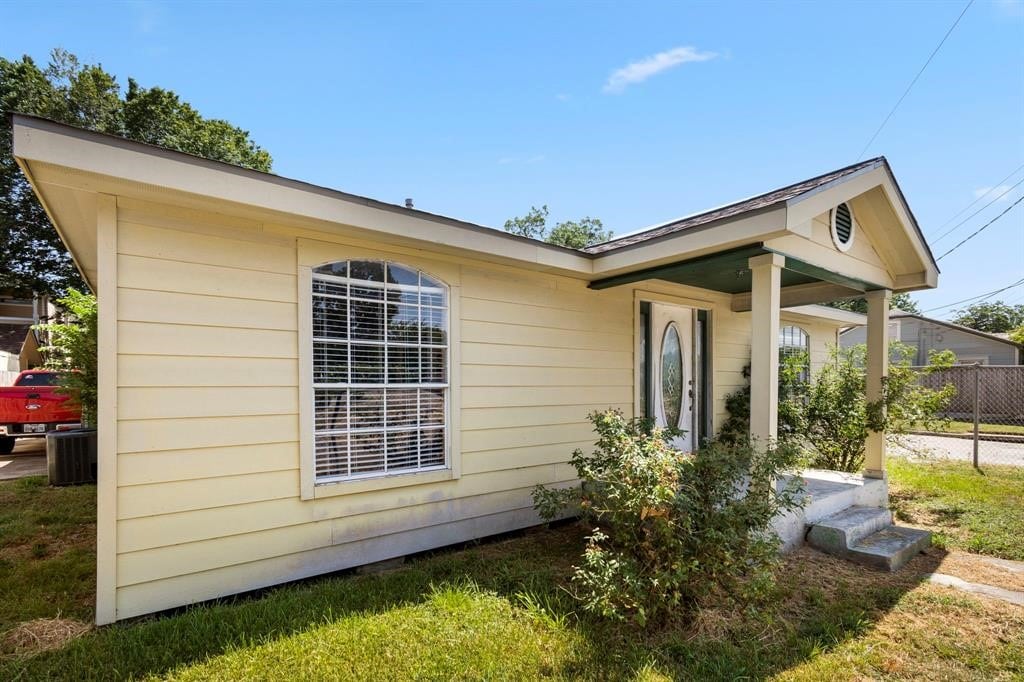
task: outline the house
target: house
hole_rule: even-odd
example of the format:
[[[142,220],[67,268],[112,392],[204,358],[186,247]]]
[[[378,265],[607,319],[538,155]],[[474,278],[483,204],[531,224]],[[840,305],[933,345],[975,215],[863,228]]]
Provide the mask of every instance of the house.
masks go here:
[[[14,154],[99,301],[99,466],[97,541],[97,622],[108,622],[537,524],[530,493],[534,485],[576,485],[569,454],[594,442],[587,412],[611,407],[684,427],[683,449],[714,433],[725,417],[725,396],[746,384],[742,369],[751,365],[751,432],[762,443],[776,435],[780,328],[811,319],[784,309],[853,296],[868,297],[868,397],[879,397],[887,370],[887,324],[890,292],[936,287],[938,269],[886,160],[876,158],[708,212],[681,218],[578,252],[457,220],[16,114],[13,119]],[[833,504],[885,503],[884,433],[869,437],[865,476],[831,485]],[[801,542],[803,526],[796,520],[786,542]]]
[[[0,386],[9,385],[20,371],[41,366],[44,363],[39,349],[42,344],[32,326],[46,322],[51,311],[51,307],[46,296],[26,297],[13,292],[0,292]]]
[[[954,323],[894,309],[890,314],[889,335],[891,340],[897,340],[912,347],[917,353],[910,358],[914,365],[927,365],[931,351],[949,350],[956,354],[958,364],[1008,365],[1024,365],[1024,347],[1002,336],[972,329]],[[847,348],[865,342],[865,326],[857,326],[844,331],[840,337],[842,347]]]

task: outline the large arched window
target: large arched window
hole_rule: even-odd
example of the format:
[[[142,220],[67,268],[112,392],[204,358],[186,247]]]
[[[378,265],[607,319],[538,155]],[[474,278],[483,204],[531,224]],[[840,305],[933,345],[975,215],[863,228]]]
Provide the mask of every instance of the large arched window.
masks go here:
[[[442,282],[418,270],[389,261],[351,260],[323,265],[313,270],[312,294],[315,478],[318,483],[439,469],[447,467],[448,389],[448,289]]]
[[[800,378],[806,382],[810,377],[810,338],[805,330],[797,326],[786,326],[780,328],[779,341],[780,364],[784,363],[789,358],[793,358],[801,364]]]

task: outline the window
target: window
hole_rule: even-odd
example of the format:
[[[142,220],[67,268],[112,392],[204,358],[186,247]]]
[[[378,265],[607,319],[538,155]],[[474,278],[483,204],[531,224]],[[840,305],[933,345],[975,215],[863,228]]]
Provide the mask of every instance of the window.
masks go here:
[[[324,483],[442,469],[448,465],[449,342],[448,289],[443,283],[420,271],[388,261],[354,260],[331,263],[312,270],[312,350],[315,483]]]
[[[663,415],[666,425],[670,428],[679,428],[682,413],[683,391],[682,358],[682,349],[678,329],[674,323],[670,323],[665,332],[662,344],[661,361],[661,392]]]
[[[831,234],[834,243],[839,250],[844,252],[849,250],[852,245],[855,236],[856,226],[852,211],[848,204],[842,203],[837,206],[832,212],[831,219]]]
[[[793,358],[801,367],[799,376],[802,381],[808,381],[810,377],[810,338],[806,331],[796,326],[787,326],[780,328],[779,343],[780,364],[785,363],[788,358]]]

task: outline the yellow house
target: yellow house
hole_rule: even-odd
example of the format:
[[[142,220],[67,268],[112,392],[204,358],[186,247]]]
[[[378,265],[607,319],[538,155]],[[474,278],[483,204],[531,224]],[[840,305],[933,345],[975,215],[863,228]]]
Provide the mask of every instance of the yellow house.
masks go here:
[[[889,292],[935,287],[938,269],[885,159],[872,159],[703,214],[693,215],[577,252],[460,221],[29,117],[13,116],[14,154],[98,298],[100,363],[97,620],[100,624],[537,524],[529,493],[534,485],[575,485],[570,452],[593,443],[587,412],[610,407],[683,427],[682,448],[714,434],[725,416],[724,397],[745,384],[744,367],[751,365],[752,434],[764,440],[775,435],[779,343],[808,344],[817,363],[839,327],[859,322],[812,304],[852,296],[868,296],[869,393],[878,396],[887,368],[886,340]],[[862,486],[884,505],[884,434],[872,434]]]

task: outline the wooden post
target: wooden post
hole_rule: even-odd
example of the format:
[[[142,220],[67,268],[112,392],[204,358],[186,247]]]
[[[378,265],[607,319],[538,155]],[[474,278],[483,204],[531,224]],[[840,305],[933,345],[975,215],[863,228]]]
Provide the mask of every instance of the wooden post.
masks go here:
[[[762,446],[770,445],[777,436],[779,351],[779,324],[781,273],[786,258],[779,254],[770,253],[750,258],[748,264],[752,274],[751,305],[751,366],[750,435],[753,442]]]
[[[888,290],[867,291],[866,296],[868,309],[867,332],[867,357],[866,398],[869,403],[877,402],[883,399],[883,388],[888,372],[889,353],[888,344],[889,306],[892,292]],[[864,477],[885,479],[885,439],[886,435],[884,431],[870,431],[866,443]]]

